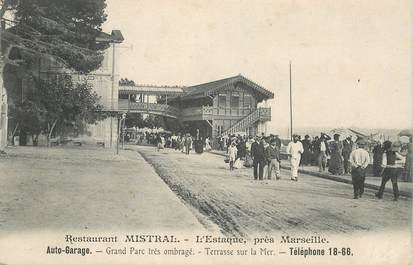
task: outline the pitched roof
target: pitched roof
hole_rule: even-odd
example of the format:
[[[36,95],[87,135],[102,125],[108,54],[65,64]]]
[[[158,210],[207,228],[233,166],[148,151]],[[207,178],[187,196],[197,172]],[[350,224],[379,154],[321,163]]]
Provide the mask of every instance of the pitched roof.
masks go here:
[[[187,87],[181,86],[164,86],[142,85],[138,84],[134,86],[119,85],[119,92],[123,94],[132,93],[142,93],[165,94],[174,95],[183,100],[187,100],[195,98],[204,97],[212,94],[227,87],[233,86],[238,83],[242,83],[254,90],[257,94],[259,96],[258,99],[260,101],[264,99],[273,99],[275,94],[252,81],[241,75],[231,77],[222,79],[206,83]]]
[[[202,84],[183,88],[185,95],[180,98],[185,99],[189,99],[195,97],[202,96],[206,96],[216,91],[233,85],[240,82],[250,87],[259,93],[262,97],[262,99],[267,99],[274,98],[274,94],[270,91],[241,75],[235,76],[218,80]]]
[[[123,42],[124,38],[120,30],[112,30],[111,34],[109,34],[104,32],[100,32],[96,39],[96,41],[101,42],[114,42],[119,43]]]

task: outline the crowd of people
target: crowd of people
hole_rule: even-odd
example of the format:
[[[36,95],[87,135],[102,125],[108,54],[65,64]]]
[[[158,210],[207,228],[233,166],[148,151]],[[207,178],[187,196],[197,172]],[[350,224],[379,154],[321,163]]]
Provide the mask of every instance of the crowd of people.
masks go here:
[[[367,168],[371,163],[370,152],[370,143],[364,138],[358,138],[354,143],[351,135],[340,141],[340,134],[334,134],[332,139],[327,134],[321,133],[321,135],[316,137],[311,141],[307,134],[302,141],[300,135],[293,135],[293,139],[286,147],[285,154],[288,155],[291,168],[291,180],[298,181],[298,169],[300,165],[317,165],[321,173],[327,170],[332,174],[336,175],[351,174],[354,192],[354,199],[361,198],[364,192],[364,185],[366,176]],[[265,175],[268,180],[272,179],[274,173],[276,179],[280,179],[280,169],[282,141],[275,135],[257,137],[234,136],[218,139],[219,147],[223,149],[224,144],[228,145],[227,151],[230,170],[233,170],[239,159],[245,159],[244,166],[253,166],[253,176],[254,180],[263,180]],[[391,180],[393,186],[394,200],[398,200],[399,194],[397,180],[402,175],[411,176],[411,166],[412,138],[411,136],[409,145],[403,150],[400,141],[391,142],[386,140],[383,144],[376,143],[373,152],[373,167],[377,166],[379,169],[374,169],[382,179],[381,185],[376,197],[380,199],[382,198],[386,183]]]
[[[358,138],[354,144],[350,136],[343,141],[340,141],[340,134],[334,134],[333,139],[330,143],[326,143],[326,136],[322,134],[320,144],[316,145],[318,154],[319,171],[324,171],[324,157],[329,151],[330,155],[330,159],[328,168],[330,173],[335,174],[351,173],[354,192],[354,199],[361,198],[364,192],[364,186],[366,175],[366,171],[371,161],[370,154],[367,150],[367,140],[363,138]],[[383,144],[377,143],[375,147],[375,154],[373,158],[380,161],[373,162],[380,169],[375,169],[375,173],[382,177],[382,179],[379,191],[375,196],[381,200],[386,183],[391,180],[393,188],[394,200],[397,201],[399,197],[398,179],[403,173],[408,176],[411,176],[411,168],[412,136],[410,136],[407,150],[403,151],[400,141],[391,142],[386,140]],[[293,141],[288,144],[287,153],[290,157],[291,171],[291,178],[297,181],[298,173],[298,167],[300,163],[301,157],[305,158],[305,150],[304,146],[309,143],[305,141],[308,137],[306,136],[304,140],[300,142],[300,137],[297,135],[293,135]]]
[[[376,195],[377,198],[382,198],[386,183],[391,180],[393,187],[394,199],[398,200],[399,194],[397,180],[403,175],[411,177],[411,165],[412,139],[410,135],[410,143],[403,149],[399,141],[392,142],[376,143],[371,147],[366,139],[360,138],[353,141],[352,136],[348,136],[344,140],[340,140],[340,134],[334,134],[332,138],[324,133],[311,139],[310,135],[305,135],[303,140],[300,135],[293,135],[293,140],[288,143],[280,139],[278,135],[271,135],[266,137],[263,135],[254,137],[237,135],[220,136],[215,139],[216,149],[226,152],[227,156],[225,161],[229,163],[230,170],[244,166],[253,168],[253,180],[276,179],[281,179],[280,171],[281,155],[288,156],[291,172],[291,180],[298,181],[298,170],[300,165],[317,165],[320,172],[327,171],[335,175],[351,174],[355,199],[362,198],[367,168],[371,163],[369,150],[373,149],[373,175],[382,177],[381,187]],[[147,143],[156,146],[158,151],[165,148],[172,148],[188,155],[192,149],[199,153],[212,150],[212,143],[209,137],[202,139],[198,130],[195,137],[188,133],[184,134],[148,133],[139,134],[135,140],[137,144]],[[286,147],[282,153],[282,146]]]
[[[198,132],[196,136],[193,136],[189,133],[176,133],[156,132],[144,132],[136,134],[133,138],[133,142],[138,145],[152,145],[156,147],[157,151],[167,148],[178,150],[185,154],[189,155],[191,150],[200,153],[204,151],[208,151],[212,150],[210,138],[208,136],[204,139],[198,135],[200,134]]]
[[[217,137],[218,150],[224,151],[227,150],[227,157],[226,161],[230,164],[230,170],[240,166],[242,160],[244,166],[253,168],[254,180],[263,180],[265,174],[267,179],[272,179],[274,174],[276,179],[280,179],[280,165],[281,157],[280,155],[282,143],[281,139],[276,135],[271,135],[267,137],[261,136],[254,137],[250,136],[233,135],[222,137],[224,136]]]

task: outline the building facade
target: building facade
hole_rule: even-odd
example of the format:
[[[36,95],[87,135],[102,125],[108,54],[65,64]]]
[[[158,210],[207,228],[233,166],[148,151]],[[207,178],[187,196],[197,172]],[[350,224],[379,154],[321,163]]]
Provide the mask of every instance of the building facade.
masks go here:
[[[130,112],[150,113],[160,115],[171,118],[182,124],[186,131],[194,135],[198,128],[201,137],[212,137],[213,140],[218,136],[222,136],[235,134],[254,135],[263,133],[266,134],[266,125],[271,119],[271,108],[267,107],[267,100],[274,99],[274,94],[261,86],[241,75],[235,76],[198,85],[186,87],[152,86],[139,85],[131,86],[119,86],[119,111]]]
[[[10,86],[12,95],[8,98],[17,101],[24,101],[28,91],[34,89],[35,86],[31,77],[33,75],[45,80],[51,76],[61,74],[70,74],[73,82],[86,82],[90,84],[95,92],[100,96],[100,104],[104,106],[106,112],[113,112],[114,115],[96,123],[88,126],[89,135],[93,138],[95,142],[103,144],[107,147],[114,147],[117,140],[117,130],[118,120],[116,116],[118,112],[118,97],[119,65],[119,46],[124,40],[121,32],[117,30],[113,30],[111,34],[103,33],[95,40],[99,42],[109,43],[109,47],[104,52],[104,57],[100,67],[93,72],[86,75],[77,73],[65,68],[51,58],[44,58],[40,57],[36,67],[31,68],[29,73],[20,68],[10,67],[5,70],[5,76]],[[13,130],[16,126],[15,121],[9,119],[9,123],[13,126],[9,126],[9,137]],[[12,100],[11,104],[15,103]]]

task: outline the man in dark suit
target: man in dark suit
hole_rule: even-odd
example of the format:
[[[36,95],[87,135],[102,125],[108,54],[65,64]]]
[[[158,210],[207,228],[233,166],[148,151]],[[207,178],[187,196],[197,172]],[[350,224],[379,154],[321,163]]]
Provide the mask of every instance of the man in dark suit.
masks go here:
[[[311,143],[309,135],[305,135],[305,139],[300,142],[302,143],[304,150],[304,152],[302,156],[302,160],[301,161],[302,165],[309,165],[311,162]]]
[[[263,170],[266,163],[265,151],[264,144],[264,139],[259,140],[261,139],[258,137],[256,137],[255,141],[251,146],[251,155],[253,159],[253,166],[254,180],[263,180]]]
[[[344,169],[346,174],[351,172],[351,164],[349,161],[350,155],[353,149],[353,145],[352,136],[348,136],[343,142],[343,148],[342,153],[344,161]]]

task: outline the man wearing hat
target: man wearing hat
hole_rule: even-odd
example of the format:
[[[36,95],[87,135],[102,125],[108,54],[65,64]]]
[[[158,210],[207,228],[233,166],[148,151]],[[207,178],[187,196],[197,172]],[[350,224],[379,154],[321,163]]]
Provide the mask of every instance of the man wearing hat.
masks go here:
[[[264,139],[260,139],[260,138],[261,137],[257,136],[254,143],[252,143],[251,148],[251,156],[253,160],[253,168],[254,180],[263,180],[263,174],[265,163],[265,156]]]
[[[302,145],[303,145],[304,151],[302,158],[302,164],[305,165],[309,165],[311,162],[311,144],[310,137],[309,135],[305,135],[304,140],[301,141]]]
[[[351,169],[351,164],[350,166],[349,158],[353,148],[353,144],[352,137],[350,134],[343,142],[342,157],[343,155],[344,163],[344,170],[346,174],[349,173],[350,173]]]
[[[351,173],[354,192],[354,199],[357,199],[363,195],[364,189],[365,175],[366,169],[370,162],[370,156],[368,152],[364,149],[368,143],[361,137],[356,143],[358,148],[351,152],[349,160],[351,164],[352,168]]]
[[[188,132],[186,135],[185,142],[185,152],[188,156],[189,155],[192,145],[193,141],[191,136]]]
[[[270,141],[270,145],[266,148],[266,156],[268,163],[268,177],[269,181],[272,177],[272,173],[274,169],[275,170],[276,180],[280,179],[280,150],[277,146],[277,142],[275,138]]]
[[[298,181],[298,168],[300,163],[301,157],[301,156],[304,151],[302,144],[299,140],[299,136],[295,134],[294,136],[293,134],[293,141],[288,144],[287,149],[287,153],[290,157],[291,167],[291,180],[296,181]]]
[[[397,180],[403,168],[403,164],[406,158],[399,154],[401,146],[401,142],[396,142],[392,143],[389,141],[383,142],[383,147],[384,151],[382,159],[382,166],[384,169],[382,175],[382,180],[380,188],[378,193],[376,193],[376,197],[380,199],[382,198],[385,186],[389,179],[390,179],[392,183],[394,196],[394,200],[397,201],[399,196],[399,193]]]
[[[327,161],[327,157],[330,153],[327,141],[331,139],[327,134],[323,133],[321,133],[320,137],[317,143],[316,150],[316,151],[318,154],[317,160],[320,172],[324,172],[326,169]]]

